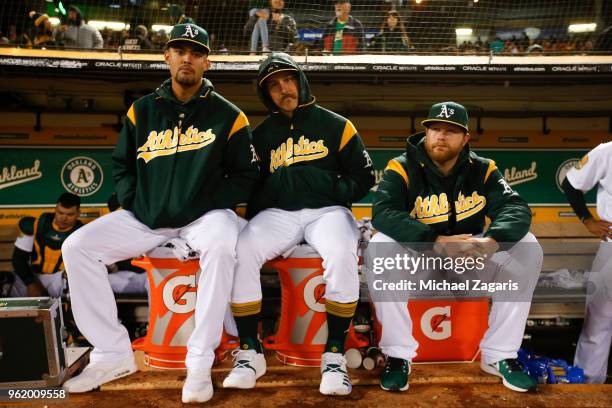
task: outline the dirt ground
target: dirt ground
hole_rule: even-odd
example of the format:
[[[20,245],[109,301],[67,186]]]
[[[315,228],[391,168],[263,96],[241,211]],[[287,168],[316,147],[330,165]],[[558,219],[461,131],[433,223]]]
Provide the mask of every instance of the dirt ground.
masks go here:
[[[523,394],[509,391],[500,384],[474,384],[438,385],[415,384],[408,391],[400,393],[391,393],[383,391],[377,386],[356,386],[349,397],[328,397],[321,395],[316,387],[288,387],[266,388],[251,390],[232,390],[216,389],[212,401],[198,406],[221,407],[352,407],[491,407],[612,407],[612,385],[552,385],[542,386],[538,394]],[[108,408],[124,407],[135,408],[166,408],[187,406],[180,402],[181,389],[164,389],[162,390],[116,391],[99,391],[81,395],[71,395],[67,403],[53,403],[33,402],[22,404],[11,404],[5,406],[52,407],[87,408],[93,407]]]
[[[278,363],[273,355],[268,355],[268,372],[259,381],[255,390],[226,390],[221,387],[221,382],[231,367],[229,359],[213,370],[213,382],[215,386],[215,393],[212,400],[199,406],[220,407],[348,407],[352,408],[365,407],[549,407],[573,408],[584,407],[612,407],[612,385],[541,385],[538,393],[518,393],[505,389],[498,378],[481,372],[478,363],[452,364],[415,364],[411,375],[410,388],[407,392],[393,393],[383,391],[378,385],[379,369],[372,371],[361,369],[348,370],[354,385],[352,395],[345,397],[329,397],[321,395],[318,390],[320,376],[318,368],[306,368],[286,366]],[[25,406],[35,408],[51,407],[82,408],[98,407],[103,408],[165,408],[187,406],[180,402],[182,384],[185,377],[185,370],[159,370],[142,365],[142,355],[136,354],[141,370],[133,375],[104,385],[99,391],[83,394],[72,394],[66,402],[33,401],[11,404],[0,403],[0,407],[12,407]]]

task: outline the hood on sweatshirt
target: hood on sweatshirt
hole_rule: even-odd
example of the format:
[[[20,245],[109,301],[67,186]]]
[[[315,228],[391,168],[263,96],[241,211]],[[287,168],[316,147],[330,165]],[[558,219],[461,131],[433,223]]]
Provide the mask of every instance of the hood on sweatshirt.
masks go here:
[[[314,96],[311,95],[308,81],[305,74],[295,61],[288,54],[279,52],[274,52],[265,60],[261,64],[259,68],[257,80],[257,89],[258,97],[270,112],[277,112],[279,109],[273,101],[268,92],[265,83],[266,79],[275,73],[281,71],[294,71],[298,79],[298,109],[303,105],[314,102]]]

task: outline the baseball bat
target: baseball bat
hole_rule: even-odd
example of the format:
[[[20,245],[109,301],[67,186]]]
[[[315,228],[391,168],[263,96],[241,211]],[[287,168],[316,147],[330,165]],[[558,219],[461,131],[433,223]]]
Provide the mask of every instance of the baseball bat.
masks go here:
[[[383,365],[385,361],[384,357],[382,353],[378,348],[374,347],[370,347],[367,351],[362,363],[364,368],[367,370],[372,370],[379,366]]]
[[[359,349],[353,348],[352,348],[345,351],[345,358],[347,362],[347,367],[352,369],[361,367],[362,362],[363,358],[362,353]]]

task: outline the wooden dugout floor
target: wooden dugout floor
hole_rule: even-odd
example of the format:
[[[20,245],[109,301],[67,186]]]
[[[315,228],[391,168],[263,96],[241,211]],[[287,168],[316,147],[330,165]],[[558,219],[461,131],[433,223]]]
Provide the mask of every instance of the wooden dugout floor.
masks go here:
[[[538,394],[528,395],[513,392],[505,388],[500,384],[469,384],[439,385],[413,384],[408,391],[401,393],[391,393],[383,391],[377,386],[356,386],[349,397],[328,397],[321,395],[316,387],[257,388],[253,390],[232,390],[216,389],[212,400],[198,406],[207,407],[338,407],[378,407],[382,408],[393,407],[561,407],[610,407],[612,403],[612,385],[545,385]],[[107,408],[114,407],[147,408],[186,407],[199,405],[185,405],[180,402],[181,394],[180,389],[168,389],[164,390],[134,391],[105,391],[70,397],[70,401],[60,406],[64,407],[76,408],[95,407]],[[60,405],[47,403],[38,405],[52,407]]]
[[[229,358],[213,370],[215,393],[212,400],[199,406],[222,407],[291,407],[297,406],[312,407],[471,407],[612,407],[612,385],[541,385],[539,393],[531,394],[518,393],[505,389],[498,378],[484,373],[479,368],[478,363],[414,364],[409,391],[392,393],[381,390],[378,384],[379,369],[368,371],[363,368],[348,370],[354,385],[352,395],[345,397],[326,397],[317,392],[320,376],[318,368],[305,368],[280,365],[272,353],[268,352],[268,372],[258,382],[257,388],[253,390],[226,390],[221,388],[221,382],[232,365]],[[99,391],[83,394],[71,394],[69,401],[60,403],[40,402],[4,405],[0,406],[57,407],[81,408],[100,407],[160,408],[185,406],[180,401],[182,384],[185,376],[185,370],[159,370],[145,367],[142,361],[142,353],[138,351],[137,356],[141,371],[129,377],[106,384]]]

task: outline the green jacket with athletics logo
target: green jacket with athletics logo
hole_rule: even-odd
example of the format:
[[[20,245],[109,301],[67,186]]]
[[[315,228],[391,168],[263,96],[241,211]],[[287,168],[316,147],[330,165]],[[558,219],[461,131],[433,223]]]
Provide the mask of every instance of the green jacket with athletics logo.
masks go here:
[[[494,161],[478,156],[466,145],[462,151],[455,166],[447,176],[442,175],[425,151],[424,142],[425,132],[412,135],[408,140],[406,152],[390,161],[376,192],[373,205],[373,227],[399,242],[433,242],[439,235],[480,234],[485,230],[485,217],[490,218],[491,222],[484,236],[493,238],[499,242],[517,242],[529,231],[532,215],[527,203],[507,184]]]
[[[271,113],[253,132],[253,144],[261,162],[261,183],[249,205],[248,212],[249,217],[266,208],[277,208],[289,211],[338,205],[347,207],[364,197],[373,185],[375,180],[372,162],[355,127],[349,120],[316,104],[305,75],[292,58],[284,53],[273,53],[260,67],[257,81],[259,98]],[[299,104],[291,119],[280,112],[265,88],[265,79],[278,71],[291,71],[297,75]]]
[[[113,154],[114,176],[118,200],[123,208],[132,211],[136,218],[152,229],[166,227],[175,228],[185,226],[212,209],[234,208],[238,203],[246,203],[259,176],[257,159],[251,144],[251,130],[246,116],[234,105],[215,92],[211,83],[203,78],[201,89],[189,101],[182,103],[175,98],[171,89],[171,80],[169,79],[152,93],[137,100],[129,109],[126,121]]]

